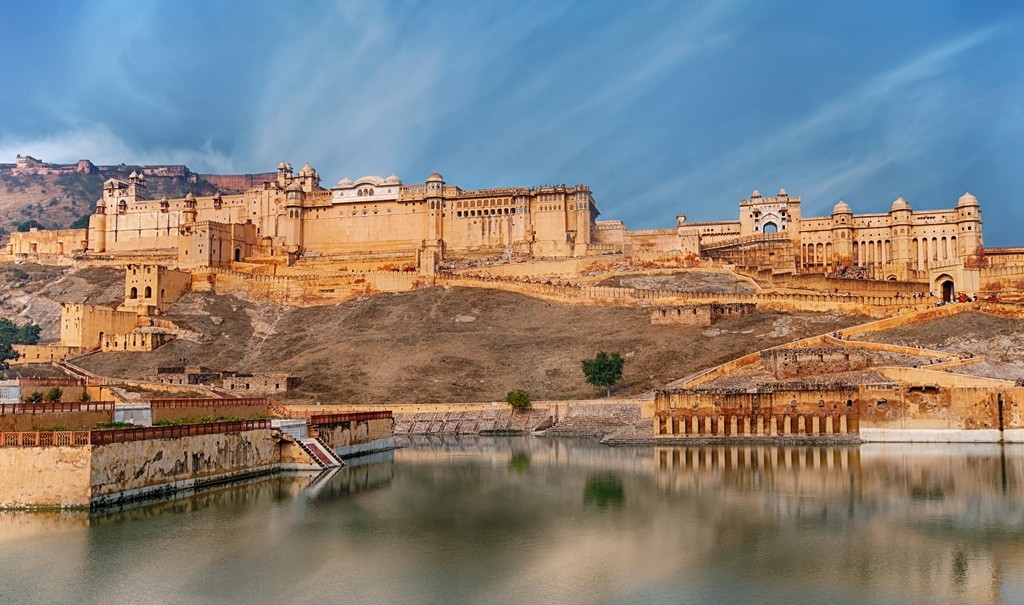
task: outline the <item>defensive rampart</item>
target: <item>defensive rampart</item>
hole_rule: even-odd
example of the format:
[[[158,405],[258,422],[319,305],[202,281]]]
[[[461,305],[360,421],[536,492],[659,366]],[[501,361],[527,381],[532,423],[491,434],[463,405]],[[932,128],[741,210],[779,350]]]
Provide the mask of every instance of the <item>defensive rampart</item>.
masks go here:
[[[0,464],[6,471],[0,474],[0,508],[86,508],[168,493],[178,490],[273,471],[279,458],[278,446],[270,430],[270,420],[255,420],[171,426],[73,432],[0,432]]]

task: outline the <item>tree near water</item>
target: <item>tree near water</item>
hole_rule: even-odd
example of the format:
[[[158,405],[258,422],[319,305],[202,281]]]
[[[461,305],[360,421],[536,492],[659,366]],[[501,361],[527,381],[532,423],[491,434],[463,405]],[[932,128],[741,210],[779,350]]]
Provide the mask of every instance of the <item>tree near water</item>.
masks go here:
[[[582,360],[582,366],[587,382],[595,386],[606,388],[606,396],[610,397],[610,387],[621,379],[625,359],[617,353],[608,354],[601,350],[595,358]]]
[[[531,400],[528,392],[522,389],[518,389],[509,392],[506,396],[506,402],[509,403],[513,410],[523,410],[531,408]]]

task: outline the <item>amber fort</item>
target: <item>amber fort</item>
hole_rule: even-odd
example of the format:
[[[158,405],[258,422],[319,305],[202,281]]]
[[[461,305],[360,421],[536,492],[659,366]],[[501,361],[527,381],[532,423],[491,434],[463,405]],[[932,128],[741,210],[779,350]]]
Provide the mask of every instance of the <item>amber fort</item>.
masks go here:
[[[6,262],[77,268],[113,268],[124,273],[121,303],[62,302],[57,341],[18,346],[12,365],[51,364],[68,376],[63,388],[87,394],[96,402],[36,409],[21,399],[31,383],[8,383],[8,406],[0,415],[9,430],[96,419],[125,421],[151,430],[113,437],[99,431],[62,435],[2,433],[11,447],[78,446],[93,475],[80,477],[72,495],[44,487],[10,506],[64,499],[77,505],[131,498],[103,480],[109,462],[99,454],[123,442],[142,452],[163,434],[150,425],[158,419],[226,409],[275,418],[222,427],[224,432],[243,435],[255,462],[236,461],[209,475],[210,480],[282,468],[339,465],[343,447],[370,448],[399,434],[438,434],[512,430],[572,434],[599,426],[607,442],[675,444],[730,441],[839,442],[884,441],[1024,441],[1024,383],[995,372],[985,357],[886,342],[877,336],[893,329],[975,313],[1024,320],[1024,248],[994,248],[983,245],[981,202],[969,192],[951,196],[944,210],[920,210],[898,195],[885,213],[857,214],[849,203],[838,199],[828,216],[804,216],[801,198],[782,189],[772,196],[755,191],[737,203],[734,220],[688,222],[685,199],[667,229],[630,230],[621,220],[601,218],[594,192],[585,183],[462,189],[434,171],[421,183],[408,183],[395,175],[342,178],[329,187],[313,167],[280,163],[275,171],[252,175],[201,175],[224,192],[153,199],[147,181],[168,175],[200,181],[184,166],[97,167],[88,161],[58,166],[21,155],[0,170],[25,174],[102,173],[106,179],[86,228],[13,232],[6,244]],[[165,317],[188,293],[236,295],[289,307],[312,307],[430,288],[472,288],[502,291],[562,305],[639,308],[667,338],[684,329],[706,330],[765,311],[865,316],[867,323],[766,348],[679,378],[652,391],[611,399],[540,401],[524,414],[495,409],[496,402],[421,404],[411,399],[363,406],[330,400],[291,406],[278,401],[303,382],[301,375],[193,365],[186,361],[154,368],[150,377],[131,380],[89,372],[77,361],[98,353],[144,355],[177,340],[201,338]],[[660,285],[659,279],[701,279],[727,275],[731,286],[722,290]],[[141,479],[136,493],[153,493],[196,478],[185,469],[170,484],[158,477]],[[203,398],[138,398],[127,389],[199,391]],[[208,427],[175,432],[203,446],[217,430]]]

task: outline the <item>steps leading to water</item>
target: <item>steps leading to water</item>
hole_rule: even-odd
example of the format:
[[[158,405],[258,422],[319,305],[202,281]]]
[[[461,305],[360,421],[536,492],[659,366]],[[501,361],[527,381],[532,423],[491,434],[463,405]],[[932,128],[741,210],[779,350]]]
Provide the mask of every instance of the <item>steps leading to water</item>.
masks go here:
[[[342,467],[344,464],[334,453],[330,448],[315,438],[303,438],[296,441],[322,469]]]

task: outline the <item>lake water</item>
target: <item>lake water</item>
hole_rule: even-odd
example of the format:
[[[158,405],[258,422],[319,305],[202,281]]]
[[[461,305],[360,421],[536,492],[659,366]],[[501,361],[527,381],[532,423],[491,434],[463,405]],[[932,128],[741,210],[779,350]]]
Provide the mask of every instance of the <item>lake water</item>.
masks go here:
[[[278,476],[162,502],[102,513],[0,513],[0,603],[556,603],[560,604],[693,603],[1024,603],[1024,447],[948,446],[609,448],[590,441],[523,437],[418,438],[392,455],[370,459],[312,483],[310,476]]]

